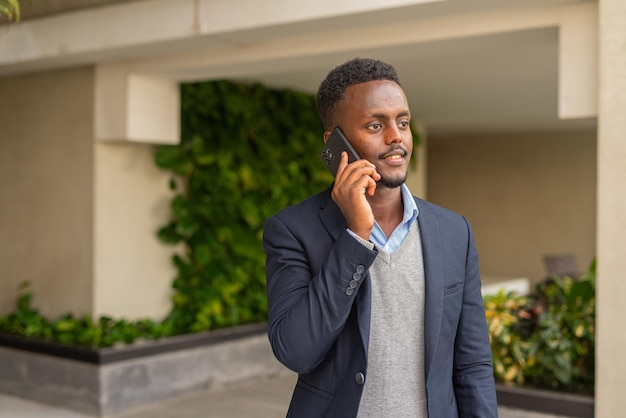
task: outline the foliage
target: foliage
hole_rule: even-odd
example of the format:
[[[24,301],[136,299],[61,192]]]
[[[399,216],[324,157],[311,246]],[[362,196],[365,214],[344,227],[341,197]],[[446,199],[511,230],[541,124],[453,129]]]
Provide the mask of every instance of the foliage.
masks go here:
[[[0,16],[5,16],[11,21],[15,20],[17,23],[20,19],[20,6],[18,0],[0,0]]]
[[[152,339],[167,335],[168,331],[164,325],[148,320],[133,321],[117,320],[104,316],[95,321],[88,315],[77,318],[70,314],[64,315],[52,320],[48,320],[32,307],[32,293],[27,282],[21,285],[22,292],[17,301],[16,310],[7,316],[0,316],[0,333],[12,334],[20,336],[57,342],[65,344],[95,347],[108,347],[124,343],[130,343],[138,339]]]
[[[530,344],[522,338],[522,331],[524,327],[524,320],[528,299],[513,293],[504,294],[504,290],[500,290],[497,294],[485,296],[485,307],[493,357],[493,364],[495,376],[501,381],[523,383],[524,379],[523,370],[526,365],[526,357]]]
[[[263,222],[266,218],[281,209],[327,187],[333,180],[317,156],[321,147],[322,128],[312,95],[286,90],[270,90],[258,84],[238,84],[226,81],[182,85],[182,129],[180,146],[162,146],[155,155],[158,166],[172,172],[174,177],[170,183],[176,194],[171,204],[172,220],[159,231],[159,236],[164,242],[183,245],[184,251],[173,258],[178,273],[174,281],[173,310],[166,321],[181,332],[193,332],[266,320],[267,310],[264,267],[265,257],[261,243]]]
[[[593,393],[594,382],[595,310],[595,260],[591,264],[587,273],[576,279],[565,276],[554,276],[537,286],[535,293],[527,297],[500,292],[499,294],[485,297],[485,306],[492,347],[494,370],[497,379],[504,382],[524,383],[533,386],[582,393]]]

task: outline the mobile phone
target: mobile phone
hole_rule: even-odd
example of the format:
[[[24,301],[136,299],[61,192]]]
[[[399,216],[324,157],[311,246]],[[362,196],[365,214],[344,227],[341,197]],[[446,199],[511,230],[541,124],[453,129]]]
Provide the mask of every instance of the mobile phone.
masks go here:
[[[348,155],[348,162],[350,163],[360,159],[357,153],[351,145],[339,127],[336,127],[331,133],[328,139],[325,143],[320,154],[323,161],[326,165],[333,176],[335,176],[341,159],[341,155],[342,151],[346,151]]]

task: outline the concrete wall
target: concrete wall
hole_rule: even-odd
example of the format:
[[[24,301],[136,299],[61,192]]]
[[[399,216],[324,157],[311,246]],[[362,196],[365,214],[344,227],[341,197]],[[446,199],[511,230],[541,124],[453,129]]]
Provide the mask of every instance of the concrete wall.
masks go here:
[[[500,135],[453,137],[430,137],[428,147],[428,200],[466,215],[472,224],[481,260],[481,271],[484,276],[509,277],[529,277],[533,282],[545,278],[545,270],[542,260],[543,255],[554,253],[573,253],[577,257],[579,269],[585,271],[595,254],[596,183],[596,133],[527,135]]]
[[[623,331],[626,308],[623,297],[626,293],[626,143],[624,136],[626,129],[626,27],[626,3],[622,0],[600,0],[600,76],[598,150],[598,224],[597,322],[596,345],[596,417],[616,417],[624,415],[626,408],[626,398],[623,391],[626,386],[626,358],[624,354],[626,335]]]
[[[93,110],[93,71],[90,67],[69,70],[0,78],[0,314],[13,310],[19,282],[29,280],[35,295],[34,303],[46,314],[57,314],[68,311],[90,312],[93,304],[92,269],[93,225]]]
[[[160,352],[138,354],[137,349],[130,348],[135,356],[122,360],[96,364],[0,346],[0,392],[80,412],[82,416],[109,416],[131,409],[149,406],[168,400],[174,400],[195,391],[219,391],[226,387],[273,376],[293,374],[278,362],[273,354],[265,332],[248,327],[247,335],[241,332],[233,338],[227,334],[233,331],[237,334],[237,328],[220,333],[222,340],[208,341],[208,335],[201,341],[202,334],[178,337],[175,348],[165,340],[151,345],[152,349],[161,348]],[[10,415],[3,404],[2,417]],[[37,415],[33,412],[29,416],[52,416],[48,414]],[[123,347],[116,354],[124,354]],[[160,416],[169,416],[161,412]]]
[[[170,290],[175,274],[170,258],[175,248],[159,243],[156,233],[169,217],[168,173],[157,168],[153,161],[154,145],[123,142],[94,142],[94,72],[92,68],[76,69],[0,78],[0,229],[0,315],[12,311],[22,281],[31,281],[35,305],[45,316],[54,317],[68,312],[131,318],[162,318],[170,309]]]
[[[111,143],[100,142],[95,145],[95,197],[94,300],[94,313],[132,318],[149,317],[160,319],[170,310],[170,291],[175,272],[170,258],[176,248],[159,242],[156,234],[159,227],[165,224],[170,214],[170,194],[168,190],[169,174],[155,167],[153,155],[154,146],[124,142]]]

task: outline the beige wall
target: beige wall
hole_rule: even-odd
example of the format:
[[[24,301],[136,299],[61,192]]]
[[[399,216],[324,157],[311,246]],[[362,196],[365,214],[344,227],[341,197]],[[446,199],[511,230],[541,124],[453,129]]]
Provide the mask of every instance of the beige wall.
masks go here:
[[[20,282],[26,280],[32,283],[35,296],[34,303],[46,314],[54,315],[71,310],[83,312],[92,310],[92,256],[93,128],[93,70],[88,68],[78,69],[0,78],[0,314],[12,310]]]
[[[481,260],[481,271],[484,276],[529,277],[534,282],[545,277],[542,255],[553,253],[572,253],[576,255],[579,269],[585,270],[595,254],[596,178],[596,144],[595,133],[528,135],[497,135],[454,137],[430,137],[428,145],[428,194],[429,200],[467,216],[472,224]]]
[[[626,398],[623,391],[626,386],[626,358],[624,354],[626,335],[623,331],[626,317],[626,304],[624,298],[626,294],[626,140],[624,136],[626,129],[626,27],[626,3],[622,0],[600,0],[600,76],[598,150],[598,224],[597,322],[596,345],[596,417],[622,417],[626,408]]]
[[[170,291],[175,272],[171,259],[175,247],[160,243],[156,235],[158,228],[164,225],[170,215],[170,194],[168,190],[169,173],[155,167],[153,155],[154,146],[124,142],[107,143],[99,142],[95,148],[95,190],[94,307],[94,314],[141,318],[148,317],[160,319],[170,310]]]
[[[169,211],[168,173],[157,169],[153,161],[154,146],[126,142],[104,143],[94,142],[94,72],[92,68],[77,69],[0,78],[0,286],[0,315],[13,310],[20,282],[27,280],[32,283],[34,306],[47,316],[54,317],[69,312],[99,316],[103,314],[131,319],[148,317],[159,319],[170,310],[170,289],[175,273],[170,259],[175,248],[159,243],[156,230],[168,220]]]

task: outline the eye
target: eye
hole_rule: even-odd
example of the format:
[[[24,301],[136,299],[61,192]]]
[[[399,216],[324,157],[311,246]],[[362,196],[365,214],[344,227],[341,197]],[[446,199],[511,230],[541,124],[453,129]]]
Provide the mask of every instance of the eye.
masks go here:
[[[370,126],[370,128],[374,130],[378,130],[382,128],[382,125],[378,123],[372,123]]]
[[[403,129],[405,129],[409,127],[409,121],[408,121],[404,120],[406,121],[401,121],[398,125]]]

